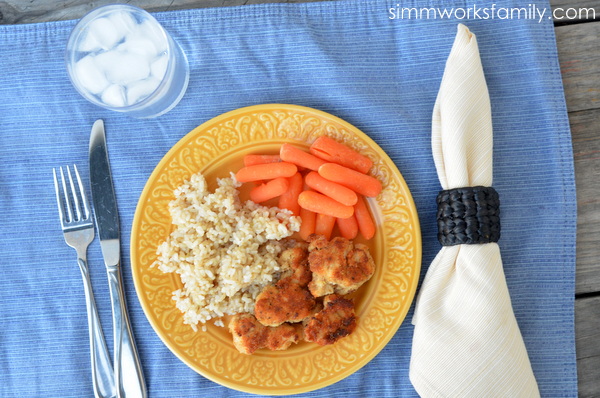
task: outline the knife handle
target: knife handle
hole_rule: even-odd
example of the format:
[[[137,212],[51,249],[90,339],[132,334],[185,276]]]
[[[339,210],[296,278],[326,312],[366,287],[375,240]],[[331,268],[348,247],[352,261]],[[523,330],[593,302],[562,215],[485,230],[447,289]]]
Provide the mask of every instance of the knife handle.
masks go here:
[[[94,297],[85,254],[79,254],[78,263],[83,278],[88,320],[89,337],[94,395],[97,398],[112,398],[116,397],[113,368],[100,323],[99,317]]]
[[[107,269],[112,307],[114,334],[114,359],[115,381],[117,388],[117,396],[120,398],[147,398],[147,392],[142,369],[138,354],[127,311],[119,263],[115,266],[109,266]]]

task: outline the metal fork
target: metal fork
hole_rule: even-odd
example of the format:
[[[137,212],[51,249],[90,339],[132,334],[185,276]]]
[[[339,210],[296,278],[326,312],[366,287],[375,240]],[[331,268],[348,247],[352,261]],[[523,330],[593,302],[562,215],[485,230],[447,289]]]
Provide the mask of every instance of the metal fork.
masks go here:
[[[77,167],[73,165],[74,171],[77,181],[78,190],[76,190],[70,168],[66,165],[68,184],[61,166],[59,170],[61,183],[59,187],[56,169],[53,169],[54,183],[61,225],[66,243],[77,251],[78,262],[83,278],[88,320],[93,387],[95,397],[100,398],[116,397],[116,392],[113,369],[99,319],[90,279],[87,262],[87,248],[94,238],[94,225],[84,188]]]

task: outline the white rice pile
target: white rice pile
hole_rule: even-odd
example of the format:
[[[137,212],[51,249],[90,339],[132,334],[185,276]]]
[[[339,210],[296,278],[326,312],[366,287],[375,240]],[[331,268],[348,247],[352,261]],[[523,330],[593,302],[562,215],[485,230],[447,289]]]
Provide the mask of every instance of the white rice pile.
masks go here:
[[[168,204],[172,222],[176,227],[167,240],[158,247],[156,265],[162,272],[179,274],[184,288],[172,292],[177,307],[184,315],[184,322],[196,330],[199,322],[206,331],[205,322],[217,318],[216,325],[224,326],[219,317],[245,312],[253,313],[256,297],[264,287],[279,276],[278,255],[283,249],[283,243],[278,241],[299,230],[300,219],[287,210],[262,206],[250,201],[240,203],[238,188],[241,184],[236,181],[234,176],[217,180],[218,186],[214,193],[208,192],[205,177],[199,173],[194,175],[174,192],[176,198]]]

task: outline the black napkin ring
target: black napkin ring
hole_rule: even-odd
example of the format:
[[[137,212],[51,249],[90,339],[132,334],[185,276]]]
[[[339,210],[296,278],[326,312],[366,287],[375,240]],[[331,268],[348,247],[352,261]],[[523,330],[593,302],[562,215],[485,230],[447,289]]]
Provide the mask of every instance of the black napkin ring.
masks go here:
[[[437,206],[438,240],[444,246],[451,246],[461,244],[481,244],[499,241],[500,236],[499,196],[495,189],[491,187],[475,186],[440,191],[437,197]]]

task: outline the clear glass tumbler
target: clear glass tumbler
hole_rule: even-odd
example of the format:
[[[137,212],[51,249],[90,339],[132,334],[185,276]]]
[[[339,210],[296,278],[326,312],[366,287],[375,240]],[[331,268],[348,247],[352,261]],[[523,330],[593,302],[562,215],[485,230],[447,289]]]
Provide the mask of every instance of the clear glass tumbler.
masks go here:
[[[88,13],[76,24],[68,40],[66,50],[66,65],[71,82],[80,94],[89,101],[101,107],[126,114],[138,118],[151,118],[159,116],[171,110],[182,98],[187,88],[189,80],[189,67],[186,55],[180,47],[154,17],[147,12],[137,7],[121,4],[100,7]]]

